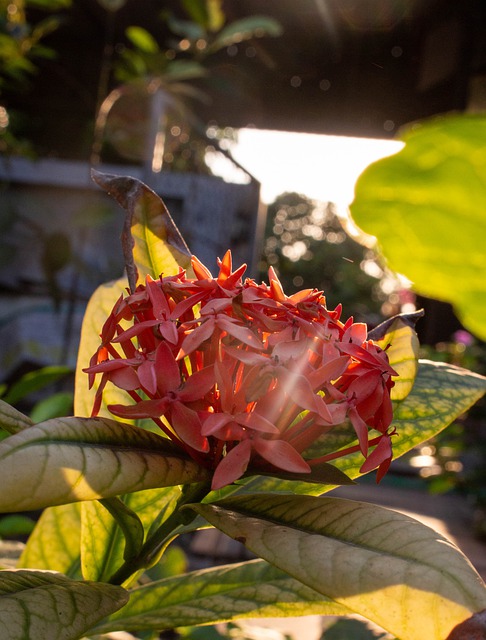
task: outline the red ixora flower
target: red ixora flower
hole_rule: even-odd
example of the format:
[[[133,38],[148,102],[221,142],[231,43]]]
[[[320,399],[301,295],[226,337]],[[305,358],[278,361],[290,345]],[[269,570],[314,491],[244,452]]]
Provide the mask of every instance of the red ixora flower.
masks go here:
[[[269,284],[257,284],[253,279],[243,279],[245,265],[233,272],[230,251],[218,263],[220,272],[216,278],[194,257],[192,261],[194,279],[181,269],[178,274],[154,280],[148,276],[145,284],[118,300],[103,327],[100,346],[86,369],[92,387],[96,375],[101,374],[92,414],[99,412],[103,391],[108,381],[127,392],[134,402],[128,405],[108,405],[108,409],[116,416],[130,419],[151,418],[171,440],[184,449],[192,458],[214,471],[212,489],[218,489],[249,473],[309,473],[312,467],[359,450],[364,458],[362,473],[378,468],[378,481],[386,473],[392,458],[391,435],[392,408],[390,394],[396,372],[390,366],[386,352],[368,338],[366,324],[340,321],[341,309],[327,310],[322,292],[307,289],[287,297],[273,269],[269,270]],[[358,444],[315,458],[305,455],[311,444],[348,419],[357,435]]]

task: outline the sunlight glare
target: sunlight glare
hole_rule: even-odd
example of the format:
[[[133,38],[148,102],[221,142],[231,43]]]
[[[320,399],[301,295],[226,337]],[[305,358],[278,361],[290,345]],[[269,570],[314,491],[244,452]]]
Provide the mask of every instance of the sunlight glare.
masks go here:
[[[353,200],[355,182],[364,169],[374,161],[397,152],[404,146],[398,141],[273,131],[247,128],[238,130],[238,142],[231,146],[231,153],[236,161],[261,183],[261,198],[264,203],[272,203],[279,194],[293,191],[322,202],[334,202],[337,206],[347,207]],[[213,159],[212,168],[215,173],[229,179],[227,166],[218,172],[218,163]]]

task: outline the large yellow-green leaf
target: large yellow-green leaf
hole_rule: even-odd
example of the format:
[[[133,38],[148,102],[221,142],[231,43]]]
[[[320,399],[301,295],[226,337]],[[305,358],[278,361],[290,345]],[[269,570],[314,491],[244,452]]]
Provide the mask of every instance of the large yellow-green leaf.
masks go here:
[[[9,437],[0,443],[0,512],[29,510],[77,501],[110,497],[145,489],[197,482],[208,479],[208,472],[174,448],[167,439],[145,430],[103,418],[54,418]]]
[[[78,640],[97,622],[102,618],[123,606],[128,601],[128,593],[123,589],[113,585],[74,581],[62,575],[49,572],[20,570],[0,572],[0,637],[4,640],[48,639],[53,640]]]
[[[177,577],[162,580],[130,590],[130,601],[125,607],[97,625],[94,630],[98,633],[120,630],[131,631],[155,629],[160,630],[183,626],[214,623],[236,619],[259,617],[277,617],[311,615],[348,615],[352,612],[344,606],[325,597],[281,571],[261,560],[191,572]]]
[[[251,551],[314,590],[380,625],[403,640],[444,640],[456,625],[486,607],[486,587],[465,556],[446,539],[422,524],[402,514],[373,505],[336,498],[258,494],[251,496],[233,497],[215,504],[190,505],[195,511],[229,536],[242,542]]]
[[[81,518],[80,513],[81,505],[76,503],[47,508],[43,511],[27,543],[18,563],[18,568],[33,568],[60,572],[71,578],[81,578],[80,563],[80,536]]]
[[[435,119],[421,125],[415,125],[402,137],[406,145],[399,153],[374,163],[364,171],[357,183],[351,211],[354,221],[364,231],[378,238],[380,247],[391,268],[409,278],[418,293],[452,303],[462,322],[482,339],[486,339],[486,218],[483,213],[486,200],[486,118],[482,115],[456,115]]]
[[[82,325],[75,377],[74,414],[80,417],[87,417],[91,415],[95,394],[99,384],[98,376],[92,389],[88,389],[88,375],[82,371],[89,366],[90,359],[100,346],[100,335],[103,325],[121,294],[126,294],[128,284],[126,278],[122,278],[116,281],[104,284],[97,288],[89,300],[85,313]],[[107,404],[112,403],[117,404],[132,403],[127,393],[113,385],[108,385],[104,395],[104,400],[99,414],[108,417],[113,417],[106,408]]]

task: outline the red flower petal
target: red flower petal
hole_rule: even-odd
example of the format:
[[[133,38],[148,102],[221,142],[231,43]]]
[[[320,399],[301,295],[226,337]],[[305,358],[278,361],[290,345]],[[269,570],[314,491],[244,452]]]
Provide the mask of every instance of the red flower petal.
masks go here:
[[[280,440],[268,440],[261,438],[252,439],[253,448],[266,460],[276,467],[290,472],[301,473],[310,472],[311,468],[298,452],[287,442]]]
[[[129,391],[134,390],[140,388],[141,384],[136,372],[133,369],[126,367],[122,368],[119,368],[107,374],[110,381],[118,387],[125,390]]]
[[[368,427],[355,408],[351,408],[348,413],[349,418],[357,435],[361,452],[365,458],[368,454]]]
[[[377,477],[377,481],[381,480],[387,471],[392,459],[392,453],[391,438],[385,433],[375,448],[360,468],[360,473],[366,473],[378,467],[380,467],[379,473]]]
[[[184,339],[179,352],[177,355],[177,361],[194,351],[204,342],[211,337],[214,331],[214,318],[210,318],[191,331]]]
[[[212,275],[210,271],[202,264],[196,256],[191,256],[191,265],[195,274],[197,279],[200,280],[212,279]]]
[[[336,380],[345,372],[350,360],[349,356],[341,356],[334,359],[310,373],[307,377],[311,387],[315,390],[320,390],[324,384]]]
[[[139,335],[147,329],[159,324],[160,320],[154,319],[135,323],[134,325],[124,331],[123,331],[111,341],[115,343],[130,339]]]
[[[201,433],[202,426],[198,414],[181,403],[177,401],[171,404],[170,420],[172,427],[181,440],[196,450],[202,452],[209,452],[209,446],[207,439]]]
[[[287,393],[295,404],[303,409],[317,413],[322,419],[327,420],[330,424],[332,421],[332,417],[322,397],[315,394],[309,382],[305,377],[294,374],[283,369],[279,370],[279,378],[282,382],[284,392]]]
[[[166,395],[168,392],[177,390],[181,384],[181,379],[179,367],[169,346],[165,342],[161,342],[157,348],[155,355],[155,370],[157,381],[157,387],[161,395]]]
[[[217,316],[216,323],[220,329],[227,332],[227,333],[241,342],[257,349],[261,350],[263,349],[263,345],[261,341],[249,327],[236,324],[227,317],[223,316]]]
[[[224,458],[220,462],[215,471],[212,482],[212,490],[216,490],[232,483],[244,474],[248,466],[250,460],[252,447],[250,440],[244,440],[230,450]]]
[[[273,434],[278,434],[280,433],[277,427],[264,417],[253,411],[248,413],[236,413],[234,416],[234,420],[244,427],[250,428],[256,431]]]
[[[367,337],[368,329],[366,324],[362,323],[352,323],[346,330],[343,335],[342,340],[343,343],[347,343],[349,342],[360,345],[366,341]]]
[[[146,360],[137,368],[137,373],[140,384],[150,395],[154,395],[157,390],[157,378],[155,374],[155,369],[153,360]]]
[[[162,337],[170,343],[174,345],[177,345],[179,338],[179,336],[176,324],[172,321],[168,320],[167,321],[163,321],[158,325],[158,329]]]
[[[279,280],[273,267],[270,267],[268,273],[271,292],[274,299],[279,302],[286,302],[286,297],[283,290],[282,286]]]
[[[160,319],[164,318],[165,320],[170,314],[170,308],[165,294],[157,282],[152,279],[150,275],[147,275],[146,280],[146,285],[153,311],[155,317]]]
[[[183,300],[177,304],[172,311],[170,316],[171,320],[177,320],[181,318],[207,295],[207,291],[203,291],[195,294]]]
[[[230,422],[233,421],[233,417],[229,414],[223,413],[215,413],[209,415],[205,420],[202,425],[201,433],[206,436],[214,435],[224,427]]]
[[[183,385],[182,389],[178,393],[178,398],[184,402],[192,402],[203,398],[211,389],[215,384],[215,372],[213,366],[208,366],[196,372],[189,376]]]

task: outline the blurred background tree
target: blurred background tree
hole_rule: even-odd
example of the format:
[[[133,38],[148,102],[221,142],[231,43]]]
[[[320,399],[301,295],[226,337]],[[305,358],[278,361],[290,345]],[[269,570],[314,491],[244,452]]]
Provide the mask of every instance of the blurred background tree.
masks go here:
[[[260,264],[260,277],[266,280],[268,267],[272,266],[277,272],[287,294],[303,288],[314,288],[324,291],[329,308],[334,308],[339,302],[343,303],[343,312],[346,317],[353,315],[356,320],[365,321],[372,325],[378,323],[382,318],[400,310],[399,282],[380,263],[376,253],[353,239],[344,228],[332,203],[317,203],[303,195],[295,193],[283,193],[268,208],[263,255]]]

